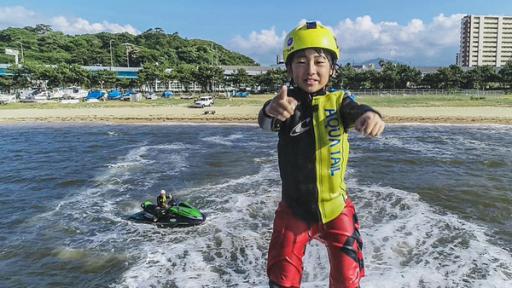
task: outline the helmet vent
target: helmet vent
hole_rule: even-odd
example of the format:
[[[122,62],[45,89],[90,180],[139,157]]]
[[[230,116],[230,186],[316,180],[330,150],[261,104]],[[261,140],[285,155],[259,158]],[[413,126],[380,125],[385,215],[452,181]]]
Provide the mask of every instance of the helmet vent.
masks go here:
[[[316,29],[317,27],[317,23],[316,21],[314,22],[306,22],[306,28],[309,29]]]

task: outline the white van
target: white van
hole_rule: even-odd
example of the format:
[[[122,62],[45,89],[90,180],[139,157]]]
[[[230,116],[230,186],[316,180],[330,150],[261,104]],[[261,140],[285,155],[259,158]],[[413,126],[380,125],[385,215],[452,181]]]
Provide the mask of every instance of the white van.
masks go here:
[[[194,107],[203,108],[207,106],[212,106],[214,103],[213,97],[211,96],[202,96],[204,97],[200,97],[198,100],[194,102]]]

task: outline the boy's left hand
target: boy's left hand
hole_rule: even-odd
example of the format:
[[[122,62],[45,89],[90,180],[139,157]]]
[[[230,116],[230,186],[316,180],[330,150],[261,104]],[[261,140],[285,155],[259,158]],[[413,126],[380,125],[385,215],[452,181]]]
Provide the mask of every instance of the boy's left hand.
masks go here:
[[[384,129],[385,125],[384,121],[381,118],[377,113],[370,111],[365,113],[356,120],[355,125],[355,129],[359,132],[365,136],[377,137],[380,136]]]

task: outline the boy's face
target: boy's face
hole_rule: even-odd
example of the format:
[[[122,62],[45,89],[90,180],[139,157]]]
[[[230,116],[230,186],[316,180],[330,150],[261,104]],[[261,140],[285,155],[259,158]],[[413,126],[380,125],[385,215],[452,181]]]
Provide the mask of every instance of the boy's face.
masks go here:
[[[322,89],[326,86],[333,71],[330,63],[326,55],[320,53],[314,49],[306,49],[295,54],[291,64],[291,72],[289,68],[288,73],[293,79],[296,85],[297,85],[305,91],[309,93],[313,93]]]

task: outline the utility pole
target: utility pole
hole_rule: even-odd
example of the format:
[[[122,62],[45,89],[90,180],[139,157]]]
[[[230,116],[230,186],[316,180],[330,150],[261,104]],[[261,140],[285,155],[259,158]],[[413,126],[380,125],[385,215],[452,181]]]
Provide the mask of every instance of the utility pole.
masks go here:
[[[129,52],[131,51],[132,47],[133,44],[129,43],[123,43],[123,44],[126,48],[126,55],[127,67],[130,67],[129,60]]]
[[[112,72],[113,68],[113,60],[112,45],[112,41],[114,41],[112,38],[109,42],[110,52],[110,62],[111,62],[110,69]]]
[[[128,47],[130,46],[126,46],[126,51],[127,65],[128,69],[130,67],[129,60],[129,51]]]

